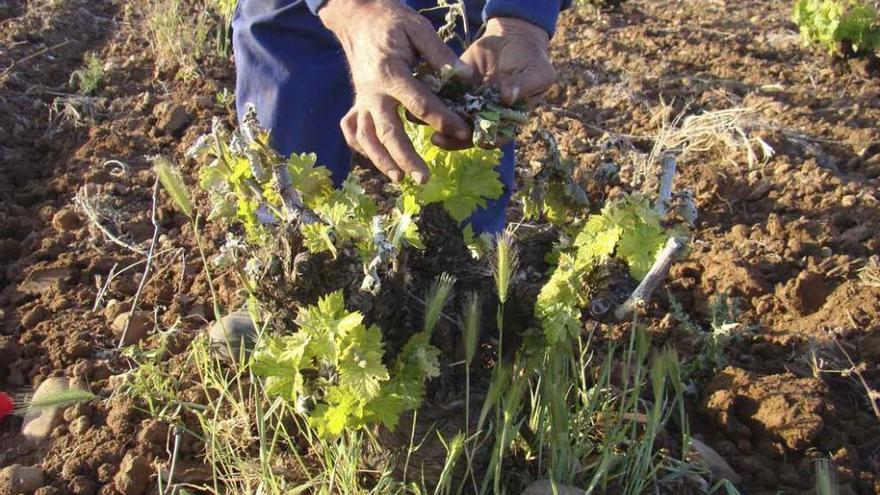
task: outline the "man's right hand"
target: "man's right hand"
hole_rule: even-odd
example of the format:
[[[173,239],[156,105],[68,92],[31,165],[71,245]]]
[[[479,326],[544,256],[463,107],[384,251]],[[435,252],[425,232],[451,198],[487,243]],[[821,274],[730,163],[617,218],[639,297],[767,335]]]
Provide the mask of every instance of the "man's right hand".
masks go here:
[[[456,68],[464,78],[470,78],[472,69],[466,65],[441,41],[428,20],[398,0],[328,0],[318,13],[322,21],[338,38],[345,52],[351,71],[355,94],[355,104],[340,123],[347,142],[354,149],[369,158],[377,168],[395,182],[409,174],[417,183],[425,183],[429,177],[427,166],[417,153],[406,134],[397,107],[401,104],[410,114],[443,134],[467,141],[471,136],[471,130],[464,120],[444,105],[439,98],[413,76],[413,66],[420,57],[433,69],[439,70],[446,65]]]

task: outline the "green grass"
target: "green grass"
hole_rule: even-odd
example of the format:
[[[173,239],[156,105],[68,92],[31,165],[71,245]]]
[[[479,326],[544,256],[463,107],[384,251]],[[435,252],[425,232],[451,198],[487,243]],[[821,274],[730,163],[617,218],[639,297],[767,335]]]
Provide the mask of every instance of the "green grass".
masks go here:
[[[442,318],[461,324],[465,362],[464,428],[440,436],[447,456],[436,479],[427,479],[410,460],[426,440],[416,438],[418,410],[413,415],[409,445],[404,452],[390,452],[377,437],[377,429],[344,430],[339,436],[320,435],[311,424],[308,411],[297,410],[296,401],[288,397],[273,397],[267,393],[266,379],[253,373],[249,356],[243,353],[231,361],[211,352],[206,336],[195,337],[184,357],[185,365],[172,376],[166,372],[164,342],[174,329],[161,333],[157,349],[134,348],[130,357],[135,364],[123,390],[143,403],[147,412],[175,426],[177,432],[196,436],[205,446],[199,456],[213,470],[210,486],[178,487],[218,494],[387,494],[518,493],[530,480],[546,478],[557,484],[574,485],[594,493],[677,493],[688,479],[709,475],[687,461],[691,438],[684,398],[684,366],[672,349],[653,349],[648,334],[634,321],[626,341],[600,343],[592,332],[548,342],[544,332],[536,330],[523,336],[524,342],[508,360],[503,356],[505,304],[511,301],[518,267],[516,246],[511,235],[498,238],[491,263],[497,299],[496,324],[499,342],[495,360],[488,369],[476,357],[480,331],[481,303],[476,293],[467,295],[460,320],[445,312],[456,280],[444,274],[430,286],[425,298],[426,312],[423,330],[430,332]],[[156,169],[179,208],[192,216],[192,206],[181,177],[170,163]],[[475,427],[471,426],[471,373],[490,376]],[[736,312],[723,297],[713,313],[711,334],[729,330]],[[700,330],[678,306],[680,324]],[[732,485],[719,483],[710,492],[736,493]],[[199,389],[201,399],[193,403],[180,397]],[[662,448],[659,439],[674,438]],[[222,314],[215,298],[215,316]],[[163,483],[175,487],[173,476]],[[197,220],[191,217],[199,241]],[[272,330],[263,328],[259,340]],[[712,352],[723,352],[721,342]],[[168,461],[173,465],[177,449]]]
[[[202,9],[193,17],[185,9],[185,4],[180,0],[146,0],[138,5],[145,20],[144,28],[156,63],[161,69],[177,69],[177,77],[186,80],[198,77],[200,62],[210,49],[211,21],[207,11]]]

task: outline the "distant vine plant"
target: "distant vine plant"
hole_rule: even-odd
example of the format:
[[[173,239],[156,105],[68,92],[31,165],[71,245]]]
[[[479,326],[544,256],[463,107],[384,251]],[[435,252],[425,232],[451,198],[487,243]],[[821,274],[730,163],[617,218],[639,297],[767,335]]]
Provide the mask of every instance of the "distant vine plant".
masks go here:
[[[819,45],[832,55],[842,55],[847,49],[857,54],[869,54],[880,48],[880,20],[875,6],[864,0],[796,0],[792,14],[792,21],[798,25],[802,36],[806,42]]]

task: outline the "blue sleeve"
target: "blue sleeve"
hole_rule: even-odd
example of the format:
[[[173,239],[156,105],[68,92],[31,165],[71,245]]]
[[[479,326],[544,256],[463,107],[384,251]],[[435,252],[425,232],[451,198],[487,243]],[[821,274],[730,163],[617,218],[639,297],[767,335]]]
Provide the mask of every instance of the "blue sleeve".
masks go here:
[[[562,10],[571,6],[573,0],[487,0],[483,13],[484,20],[495,17],[513,17],[525,20],[543,28],[552,37],[555,31],[556,22]]]
[[[326,0],[305,0],[305,2],[312,13],[317,14],[318,9],[324,4]]]

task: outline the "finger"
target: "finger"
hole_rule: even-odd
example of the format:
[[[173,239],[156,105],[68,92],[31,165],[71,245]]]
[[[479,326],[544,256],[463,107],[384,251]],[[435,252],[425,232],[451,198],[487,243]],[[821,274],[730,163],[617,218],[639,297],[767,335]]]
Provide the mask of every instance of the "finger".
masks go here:
[[[409,111],[405,111],[405,116],[407,120],[413,123],[420,125],[426,125],[426,123],[417,118],[411,113]]]
[[[357,119],[358,113],[356,109],[352,108],[340,121],[340,126],[347,144],[351,148],[361,154],[364,154],[362,149],[361,149],[357,139],[357,128],[358,130]]]
[[[376,129],[373,120],[368,112],[359,112],[357,120],[357,140],[363,152],[362,153],[370,159],[374,166],[394,182],[399,182],[403,177],[403,173],[394,161],[386,149],[378,139]]]
[[[396,99],[417,119],[426,123],[439,132],[464,140],[468,139],[471,132],[469,127],[461,117],[451,110],[435,95],[430,92],[427,87],[408,74],[395,77],[388,92]]]
[[[397,166],[413,178],[417,183],[424,184],[428,179],[430,175],[426,164],[416,152],[409,138],[405,133],[403,125],[396,111],[396,103],[390,99],[384,99],[373,113],[373,121],[375,125],[376,135],[393,159]]]
[[[487,142],[482,142],[477,145],[480,148],[486,150],[500,149],[512,141],[512,139],[505,137],[497,137],[494,142],[489,143]]]
[[[411,24],[408,30],[408,35],[412,44],[416,50],[432,69],[439,71],[445,66],[452,67],[459,76],[465,79],[470,79],[473,75],[473,69],[462,62],[456,54],[445,44],[440,39],[429,20],[423,16],[419,15],[419,20]]]
[[[500,83],[502,101],[507,105],[513,105],[517,100],[531,98],[546,92],[552,85],[555,81],[555,72],[552,67],[548,67],[539,69],[534,69],[512,75],[503,79]]]
[[[471,140],[464,141],[439,133],[434,133],[431,138],[433,144],[441,148],[448,150],[460,150],[472,148],[473,144]]]

